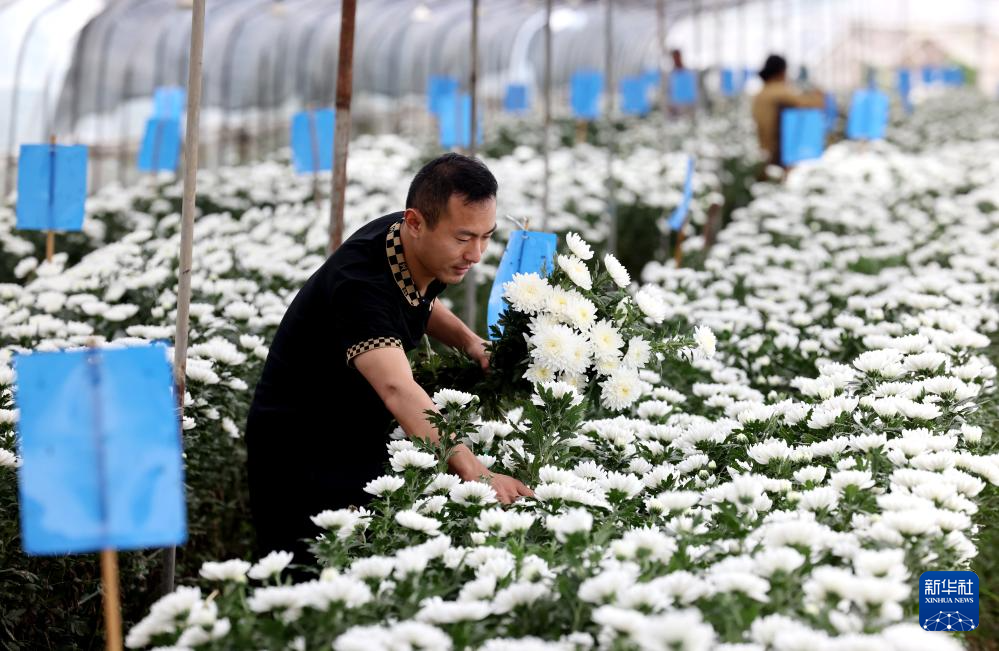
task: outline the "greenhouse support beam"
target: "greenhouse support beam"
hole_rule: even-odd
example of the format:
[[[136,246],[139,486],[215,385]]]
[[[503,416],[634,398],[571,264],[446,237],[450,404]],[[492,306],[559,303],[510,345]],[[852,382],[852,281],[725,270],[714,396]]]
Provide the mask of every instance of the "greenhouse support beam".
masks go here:
[[[353,60],[356,4],[356,0],[343,0],[341,7],[341,15],[337,80],[335,105],[336,111],[333,163],[330,224],[329,228],[330,234],[328,253],[332,254],[342,243],[343,235],[345,191],[347,182],[346,167],[349,146],[353,76]]]
[[[471,7],[470,67],[469,81],[470,109],[470,128],[468,154],[474,157],[476,153],[477,125],[477,87],[479,0],[472,0]],[[477,314],[477,270],[474,266],[468,270],[465,281],[465,311],[464,320],[470,329],[475,330]]]
[[[607,0],[605,27],[605,56],[607,105],[606,114],[607,133],[606,146],[607,151],[606,174],[607,207],[609,216],[610,226],[608,240],[608,248],[609,252],[616,255],[617,251],[618,232],[617,214],[614,187],[613,167],[614,149],[614,127],[613,123],[615,104],[615,82],[613,72],[613,50],[614,46],[613,33],[613,0]]]
[[[542,139],[543,165],[543,194],[541,231],[546,231],[550,212],[550,146],[551,112],[552,60],[552,39],[551,20],[553,0],[546,0],[546,18],[544,28],[544,49],[545,53],[544,70],[544,88],[543,92],[544,104],[544,119]]]
[[[198,163],[199,126],[201,101],[205,11],[205,0],[193,0],[187,100],[186,129],[184,151],[184,173],[180,256],[178,272],[177,315],[174,355],[174,374],[180,418],[182,423],[184,408],[184,398],[186,387],[186,373],[191,293],[191,273],[193,262],[193,233]],[[173,591],[176,560],[176,547],[165,549],[162,586],[164,595]]]

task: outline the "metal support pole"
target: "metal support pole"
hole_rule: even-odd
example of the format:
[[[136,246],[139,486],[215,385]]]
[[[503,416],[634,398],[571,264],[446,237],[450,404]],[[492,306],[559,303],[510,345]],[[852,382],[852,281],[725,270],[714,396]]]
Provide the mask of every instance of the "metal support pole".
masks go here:
[[[608,250],[613,254],[617,254],[618,236],[617,211],[615,197],[615,182],[613,174],[614,147],[615,139],[613,131],[614,127],[613,123],[615,108],[615,80],[613,72],[613,6],[614,0],[607,0],[605,28],[605,66],[607,103],[606,112],[607,135],[605,144],[607,156],[606,166],[607,170],[607,206],[609,218]]]
[[[347,183],[346,170],[350,133],[352,86],[352,67],[354,43],[356,0],[342,0],[338,66],[335,107],[336,111],[330,221],[330,237],[328,251],[330,255],[339,247],[343,240],[345,191]]]
[[[542,140],[542,148],[544,169],[542,209],[543,209],[541,231],[546,230],[551,208],[550,203],[550,146],[551,114],[552,58],[552,41],[551,20],[553,0],[546,0],[546,18],[544,30],[545,57],[544,72],[544,120]]]
[[[186,131],[184,149],[184,172],[180,253],[179,258],[177,304],[177,318],[174,353],[174,378],[177,391],[179,418],[183,419],[189,327],[189,315],[191,296],[191,271],[193,263],[193,233],[198,162],[199,128],[202,87],[202,72],[205,16],[205,0],[194,0],[192,18],[187,99]],[[163,594],[173,592],[176,557],[176,547],[170,547],[165,550],[163,573]]]
[[[471,7],[471,24],[469,90],[471,106],[470,127],[468,154],[474,157],[476,150],[477,120],[476,112],[477,108],[477,88],[479,0],[472,0]],[[473,266],[468,272],[464,280],[465,286],[465,310],[464,321],[473,332],[476,328],[477,310],[477,286],[478,270]]]

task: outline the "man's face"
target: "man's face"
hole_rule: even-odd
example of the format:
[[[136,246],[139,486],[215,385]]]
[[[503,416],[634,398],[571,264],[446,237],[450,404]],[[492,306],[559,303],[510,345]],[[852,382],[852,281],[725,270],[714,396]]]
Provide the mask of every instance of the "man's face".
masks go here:
[[[496,228],[496,198],[467,205],[459,195],[452,195],[435,228],[429,230],[423,220],[416,240],[418,244],[417,254],[424,269],[442,282],[449,284],[457,284],[463,279],[471,267],[480,261],[483,253]]]

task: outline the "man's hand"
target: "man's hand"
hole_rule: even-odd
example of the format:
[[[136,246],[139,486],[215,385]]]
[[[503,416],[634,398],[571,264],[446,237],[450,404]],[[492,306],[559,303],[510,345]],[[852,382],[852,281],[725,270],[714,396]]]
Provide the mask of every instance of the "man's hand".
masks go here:
[[[478,363],[482,367],[483,371],[488,371],[490,363],[490,354],[487,349],[488,342],[474,334],[463,348],[464,353]]]
[[[510,504],[522,496],[527,497],[533,497],[534,493],[530,488],[518,480],[510,476],[497,473],[490,473],[489,478],[490,484],[496,493],[499,499],[502,504]]]

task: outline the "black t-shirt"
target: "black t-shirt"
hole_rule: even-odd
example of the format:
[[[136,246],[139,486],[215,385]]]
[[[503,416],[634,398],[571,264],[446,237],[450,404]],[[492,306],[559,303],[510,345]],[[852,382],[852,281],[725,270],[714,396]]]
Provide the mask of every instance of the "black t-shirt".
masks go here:
[[[363,498],[362,485],[382,472],[387,456],[385,447],[392,417],[372,387],[351,362],[358,355],[377,348],[396,347],[407,351],[418,345],[425,332],[434,300],[446,286],[435,279],[422,297],[416,289],[407,267],[400,236],[403,213],[397,212],[372,221],[353,234],[306,282],[284,315],[269,351],[251,406],[247,427],[251,492],[257,492],[269,486],[299,486],[299,491]]]

